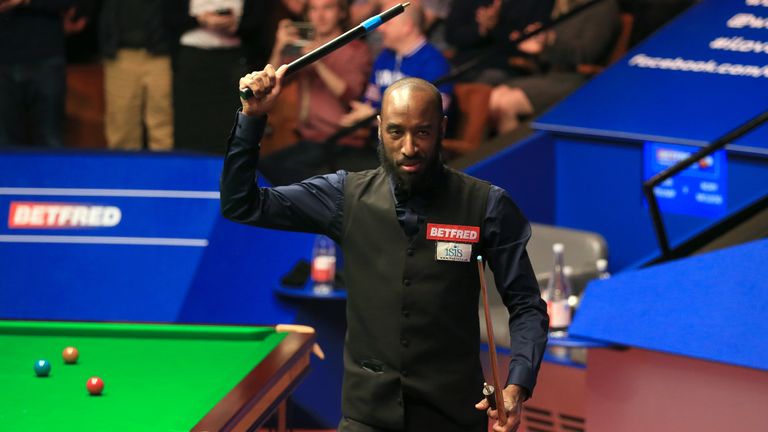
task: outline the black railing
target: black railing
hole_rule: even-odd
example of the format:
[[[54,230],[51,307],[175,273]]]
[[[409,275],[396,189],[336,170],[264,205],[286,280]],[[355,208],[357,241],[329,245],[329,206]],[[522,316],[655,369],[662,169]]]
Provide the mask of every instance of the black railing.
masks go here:
[[[674,258],[675,255],[671,249],[654,191],[657,186],[718,150],[719,150],[768,121],[768,110],[735,128],[705,147],[683,160],[652,177],[643,184],[643,193],[647,200],[657,239],[662,256],[653,262],[662,262]]]

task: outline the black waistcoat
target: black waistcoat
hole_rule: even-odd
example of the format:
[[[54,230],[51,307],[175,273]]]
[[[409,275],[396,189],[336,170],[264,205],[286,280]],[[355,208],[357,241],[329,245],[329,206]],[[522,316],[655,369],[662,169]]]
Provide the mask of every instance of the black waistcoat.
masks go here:
[[[435,261],[436,241],[426,239],[426,226],[421,226],[418,234],[409,239],[397,221],[394,199],[387,174],[380,168],[373,171],[349,174],[345,181],[344,223],[342,237],[348,292],[347,311],[348,327],[345,346],[342,412],[344,416],[375,426],[399,430],[404,422],[403,395],[432,405],[460,425],[476,425],[484,420],[484,413],[473,408],[480,399],[483,380],[479,357],[479,324],[478,313],[479,281],[476,260],[483,243],[473,243],[471,259],[467,262]],[[426,223],[481,227],[486,212],[489,184],[452,170],[446,170],[444,182],[425,207]]]

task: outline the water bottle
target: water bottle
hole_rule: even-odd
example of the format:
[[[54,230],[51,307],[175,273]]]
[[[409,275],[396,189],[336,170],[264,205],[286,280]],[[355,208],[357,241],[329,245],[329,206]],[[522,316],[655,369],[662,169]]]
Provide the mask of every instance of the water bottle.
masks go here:
[[[336,262],[336,253],[334,241],[323,235],[316,236],[313,248],[311,270],[311,277],[313,285],[312,291],[318,295],[329,295],[333,290],[333,286],[335,278]]]
[[[554,261],[553,270],[548,283],[547,290],[547,306],[550,319],[550,331],[553,336],[566,336],[568,328],[571,322],[571,308],[569,304],[569,298],[571,294],[571,285],[564,264],[564,245],[556,242],[553,246]]]

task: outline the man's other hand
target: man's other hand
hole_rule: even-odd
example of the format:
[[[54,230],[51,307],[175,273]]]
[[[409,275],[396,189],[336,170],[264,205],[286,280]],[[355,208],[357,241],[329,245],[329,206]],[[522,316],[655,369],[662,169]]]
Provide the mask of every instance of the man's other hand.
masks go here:
[[[498,410],[490,410],[488,401],[485,398],[476,404],[475,408],[482,411],[486,411],[488,416],[491,420],[494,432],[516,432],[521,422],[522,408],[525,397],[526,390],[517,385],[511,384],[503,390],[504,403],[507,416],[507,422],[503,426],[498,423]]]

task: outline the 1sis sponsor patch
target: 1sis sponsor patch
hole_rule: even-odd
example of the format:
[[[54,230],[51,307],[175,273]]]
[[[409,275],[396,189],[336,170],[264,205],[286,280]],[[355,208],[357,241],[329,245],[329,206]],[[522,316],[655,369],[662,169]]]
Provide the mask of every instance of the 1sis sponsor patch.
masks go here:
[[[479,227],[472,226],[433,224],[428,222],[426,237],[429,240],[436,240],[436,249],[435,260],[440,261],[470,262],[472,254],[472,243],[479,243],[480,231]]]

